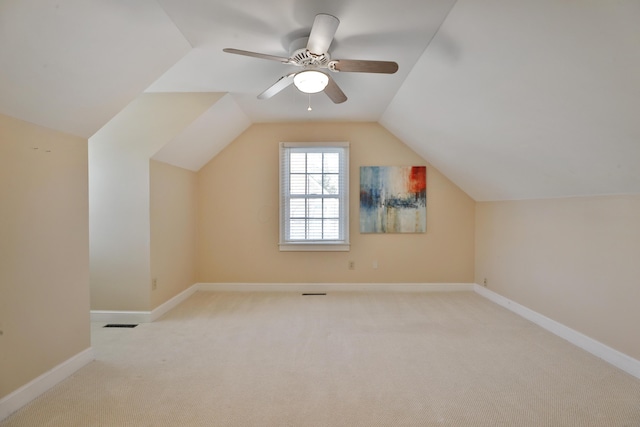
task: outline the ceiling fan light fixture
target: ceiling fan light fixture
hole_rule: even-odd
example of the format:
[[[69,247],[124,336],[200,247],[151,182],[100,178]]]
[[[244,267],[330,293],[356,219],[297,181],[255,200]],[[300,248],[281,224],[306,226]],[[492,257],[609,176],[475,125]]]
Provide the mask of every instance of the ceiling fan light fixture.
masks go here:
[[[326,74],[316,70],[306,70],[296,74],[294,77],[294,84],[300,92],[311,94],[323,91],[328,84],[329,78]]]

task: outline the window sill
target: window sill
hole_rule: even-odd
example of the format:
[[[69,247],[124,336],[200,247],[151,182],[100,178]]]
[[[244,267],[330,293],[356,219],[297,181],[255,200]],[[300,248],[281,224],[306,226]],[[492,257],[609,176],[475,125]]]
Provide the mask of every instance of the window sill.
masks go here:
[[[306,251],[321,252],[344,251],[350,251],[350,244],[346,243],[339,244],[317,243],[280,243],[279,246],[280,251]]]

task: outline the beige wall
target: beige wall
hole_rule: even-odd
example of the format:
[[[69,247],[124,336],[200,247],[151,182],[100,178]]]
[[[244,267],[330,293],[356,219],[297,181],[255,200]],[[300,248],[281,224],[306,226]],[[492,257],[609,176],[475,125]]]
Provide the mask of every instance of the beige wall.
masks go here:
[[[0,398],[8,394],[75,355],[90,347],[89,306],[88,206],[87,171],[87,140],[44,128],[0,114],[0,331]]]
[[[151,291],[152,308],[156,307],[185,290],[196,282],[197,200],[197,176],[195,172],[155,161],[150,161],[150,174],[151,276],[156,282],[156,288]]]
[[[148,305],[121,293],[109,309],[153,309],[197,281],[206,282],[481,282],[487,277],[489,288],[519,303],[640,360],[640,341],[636,339],[640,316],[637,304],[640,299],[640,264],[636,259],[640,249],[640,195],[476,203],[428,164],[428,194],[427,233],[407,235],[359,234],[358,211],[359,165],[422,165],[426,162],[377,123],[254,124],[198,173],[151,161],[147,152],[121,157],[115,164],[113,157],[142,135],[135,132],[125,140],[116,140],[117,150],[101,150],[107,164],[136,167],[144,162],[143,173],[131,175],[116,167],[106,178],[124,175],[111,189],[133,184],[147,201],[146,226],[150,241],[137,268],[146,269],[144,283],[136,288]],[[87,140],[0,115],[0,359],[0,398],[89,347],[89,266]],[[351,141],[351,252],[330,253],[295,253],[278,251],[278,144],[282,141]],[[178,121],[177,129],[216,100],[200,100]],[[122,208],[134,209],[116,190],[111,196]],[[118,237],[132,231],[133,223],[121,222]],[[101,293],[120,292],[118,286],[107,281]],[[118,270],[119,266],[101,259],[100,268]],[[157,290],[150,292],[150,277],[158,278]],[[355,260],[356,270],[348,270],[347,264]],[[161,143],[156,139],[146,151]]]
[[[640,196],[609,196],[560,199],[478,203],[476,210],[476,261],[475,282],[480,283],[487,277],[488,288],[500,294],[626,354],[640,361],[640,342],[638,328],[640,324],[640,288],[638,279],[640,275]]]
[[[377,123],[282,123],[278,124],[254,124],[199,171],[199,282],[316,283],[376,282],[385,283],[472,282],[474,263],[474,201],[434,168],[427,165],[427,234],[359,234],[359,167],[369,165],[426,165],[425,161]],[[278,248],[278,190],[279,146],[280,141],[350,141],[350,208],[351,252],[280,252]],[[349,260],[355,261],[355,270],[348,270]],[[378,261],[378,269],[373,269],[373,261]]]

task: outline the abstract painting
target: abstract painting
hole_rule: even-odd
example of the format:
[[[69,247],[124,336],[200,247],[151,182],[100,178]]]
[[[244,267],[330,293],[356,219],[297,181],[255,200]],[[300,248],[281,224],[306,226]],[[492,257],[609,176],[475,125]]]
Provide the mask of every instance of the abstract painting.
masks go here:
[[[360,170],[360,233],[421,233],[426,231],[426,166],[393,167],[385,166],[362,166]]]

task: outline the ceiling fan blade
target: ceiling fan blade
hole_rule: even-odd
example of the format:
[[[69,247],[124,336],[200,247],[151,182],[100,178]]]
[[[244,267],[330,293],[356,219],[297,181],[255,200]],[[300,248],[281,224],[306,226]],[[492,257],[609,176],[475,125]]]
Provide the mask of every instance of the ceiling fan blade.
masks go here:
[[[382,73],[387,74],[393,74],[398,70],[398,66],[397,62],[385,61],[355,60],[347,60],[341,59],[339,60],[331,61],[329,64],[329,69],[333,71],[346,72]]]
[[[267,89],[260,94],[257,98],[260,99],[268,99],[275,95],[293,83],[293,77],[295,76],[295,72],[290,74],[282,77],[275,83]]]
[[[338,27],[340,21],[334,16],[326,14],[318,14],[315,18],[307,44],[307,48],[312,54],[321,55],[327,53]]]
[[[241,55],[258,58],[270,60],[277,61],[284,63],[289,63],[290,59],[289,58],[271,55],[242,50],[238,49],[230,48],[226,48],[222,51],[229,53]]]
[[[344,93],[331,77],[330,75],[329,78],[328,84],[325,88],[324,91],[329,98],[335,103],[337,104],[345,102],[347,100],[347,96]]]

